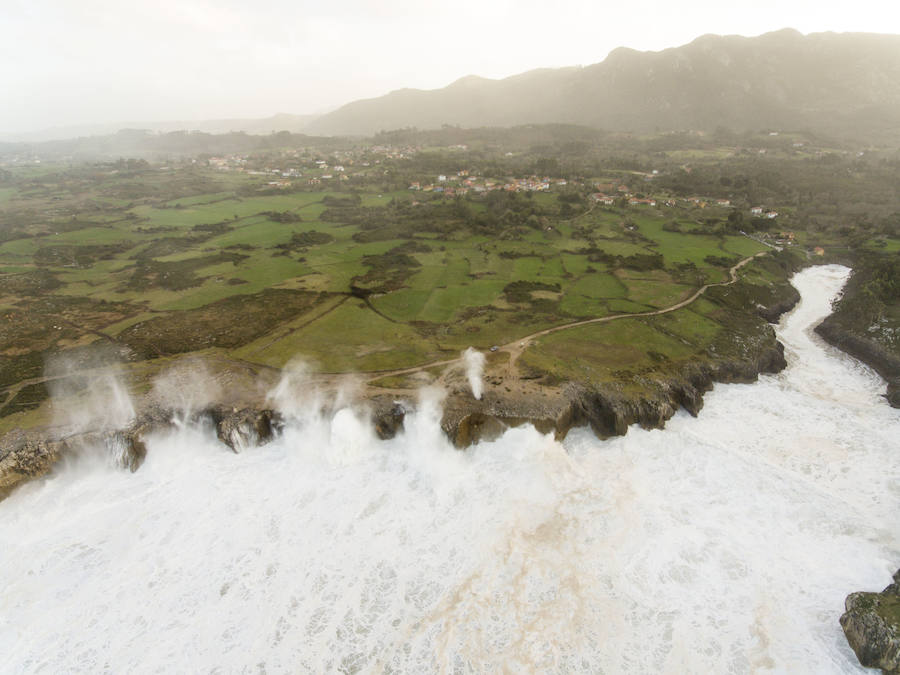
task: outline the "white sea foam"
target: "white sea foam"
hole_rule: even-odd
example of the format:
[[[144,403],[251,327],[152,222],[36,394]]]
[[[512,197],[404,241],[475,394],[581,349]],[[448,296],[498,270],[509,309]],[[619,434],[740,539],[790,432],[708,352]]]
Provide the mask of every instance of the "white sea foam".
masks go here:
[[[483,387],[483,374],[486,358],[484,354],[469,346],[462,355],[467,377],[473,397],[477,400],[482,399]]]
[[[861,672],[837,624],[847,592],[883,587],[900,561],[900,463],[896,454],[900,415],[878,397],[884,385],[872,372],[822,344],[808,329],[846,278],[844,268],[828,267],[804,271],[795,280],[805,299],[778,330],[787,347],[789,369],[751,385],[716,386],[697,420],[679,413],[663,432],[631,429],[627,436],[600,443],[587,432],[574,432],[562,445],[528,427],[511,430],[498,440],[459,453],[448,444],[438,429],[440,392],[430,392],[407,421],[405,434],[389,442],[379,442],[349,406],[327,416],[297,415],[280,440],[238,455],[224,450],[210,430],[188,427],[151,438],[145,464],[134,474],[109,469],[105,464],[70,466],[47,480],[30,483],[0,505],[0,672],[170,672],[672,672]]]

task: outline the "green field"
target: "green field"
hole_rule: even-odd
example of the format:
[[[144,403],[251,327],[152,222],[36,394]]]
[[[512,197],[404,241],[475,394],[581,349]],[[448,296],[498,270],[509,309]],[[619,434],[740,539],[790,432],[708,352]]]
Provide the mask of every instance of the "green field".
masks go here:
[[[396,335],[433,338],[434,326],[445,325],[444,337],[459,345],[462,325],[479,338],[514,339],[536,327],[617,312],[640,311],[677,302],[696,287],[676,282],[662,269],[638,272],[622,268],[614,274],[606,260],[592,260],[591,250],[620,257],[661,253],[664,266],[692,262],[705,280],[722,280],[724,271],[704,262],[707,255],[750,255],[762,247],[748,238],[682,234],[663,231],[664,215],[644,210],[634,219],[634,232],[623,229],[621,214],[610,209],[580,218],[551,220],[539,229],[520,228],[511,239],[503,230],[496,236],[468,229],[464,223],[428,233],[428,224],[368,243],[359,238],[366,228],[355,222],[356,212],[348,212],[351,222],[337,220],[332,205],[340,202],[341,193],[305,192],[251,196],[237,193],[242,181],[231,176],[226,183],[233,189],[194,194],[109,203],[110,196],[136,187],[116,176],[93,185],[106,224],[59,231],[53,222],[36,223],[30,236],[0,244],[0,265],[10,276],[38,269],[60,282],[55,294],[135,307],[132,316],[97,328],[111,335],[151,312],[174,312],[198,308],[234,296],[252,296],[269,287],[349,293],[357,278],[368,276],[378,289],[361,309],[352,304],[279,342],[277,357],[261,357],[262,362],[284,361],[289,351],[301,352],[335,370],[360,370],[384,362],[402,364],[406,356],[419,360],[434,349],[394,349],[393,357],[374,357],[362,348],[334,350],[329,334],[338,329],[345,340],[357,332],[360,344],[391,335],[377,328],[383,322],[404,328]],[[5,203],[33,211],[54,200],[67,203],[77,197],[62,187],[31,192],[6,188],[0,194]],[[363,193],[356,202],[362,214],[391,219],[391,205],[410,200],[405,192]],[[423,243],[407,254],[407,268],[395,270],[370,267],[418,237]],[[510,302],[503,290],[516,281],[536,282],[555,289]],[[143,192],[176,191],[169,171],[162,175],[151,174]],[[540,194],[533,199],[537,209],[555,209],[554,195]],[[436,209],[438,219],[451,219],[449,204]],[[99,214],[77,213],[85,222],[99,222]],[[471,315],[477,307],[488,320],[482,325]],[[472,213],[484,212],[484,205],[476,201],[469,207]],[[304,234],[322,239],[307,246]],[[266,214],[288,214],[281,223]],[[220,177],[202,177],[211,183]]]
[[[482,349],[510,343],[542,329],[581,320],[664,308],[686,298],[704,283],[727,280],[727,262],[752,255],[766,248],[745,237],[714,232],[688,210],[589,208],[586,202],[563,203],[557,194],[472,196],[448,200],[375,187],[341,191],[271,190],[261,178],[178,167],[162,171],[149,167],[132,176],[68,169],[60,181],[49,167],[43,172],[22,172],[15,186],[0,188],[0,217],[17,228],[0,246],[0,307],[24,319],[9,322],[0,345],[0,378],[6,386],[39,375],[45,356],[98,341],[119,343],[150,359],[201,350],[277,368],[299,355],[324,372],[362,372],[390,370],[453,357],[470,344]],[[700,313],[683,311],[662,318],[621,321],[551,334],[526,354],[524,363],[537,371],[573,375],[572,367],[596,374],[647,365],[650,351],[673,361],[688,358],[714,337],[716,322]],[[272,293],[290,301],[274,319],[246,325],[249,310],[276,302]],[[765,270],[748,271],[761,285],[772,281]],[[185,344],[178,343],[178,332],[164,332],[166,326],[184,326]],[[673,220],[681,224],[681,233],[663,227]],[[164,342],[154,343],[154,331],[162,331]]]

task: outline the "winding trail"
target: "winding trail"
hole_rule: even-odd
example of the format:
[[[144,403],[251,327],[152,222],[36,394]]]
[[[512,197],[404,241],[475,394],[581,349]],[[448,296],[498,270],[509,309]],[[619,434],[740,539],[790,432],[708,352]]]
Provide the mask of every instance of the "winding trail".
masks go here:
[[[581,320],[540,330],[503,345],[499,345],[496,351],[510,353],[509,365],[511,369],[519,357],[534,339],[557,332],[587,325],[603,323],[626,318],[653,316],[669,313],[685,307],[693,303],[708,289],[712,287],[731,285],[738,280],[738,270],[756,258],[766,255],[769,251],[761,251],[740,261],[729,269],[729,281],[705,284],[687,298],[667,307],[646,312],[617,314]],[[358,372],[356,375],[370,375],[367,382],[380,378],[413,374],[432,368],[451,365],[462,362],[461,356],[456,358],[436,361],[412,367],[392,370]]]

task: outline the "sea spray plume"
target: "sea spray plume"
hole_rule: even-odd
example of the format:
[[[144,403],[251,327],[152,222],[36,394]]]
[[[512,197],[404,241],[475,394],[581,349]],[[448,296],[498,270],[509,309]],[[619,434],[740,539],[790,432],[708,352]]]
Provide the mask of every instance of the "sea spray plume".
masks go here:
[[[311,365],[297,356],[283,368],[280,380],[265,397],[267,401],[284,419],[283,437],[287,446],[308,457],[331,464],[346,465],[371,450],[375,435],[370,422],[371,412],[367,405],[360,404],[361,382],[352,375],[339,379],[336,388],[325,391],[317,385]]]
[[[348,374],[343,376],[338,380],[337,387],[334,393],[332,410],[338,410],[342,408],[350,407],[356,410],[363,408],[361,403],[363,390],[363,381],[357,374]]]
[[[375,436],[367,415],[356,409],[349,407],[343,407],[336,410],[331,417],[329,427],[328,457],[333,464],[348,465],[372,451]]]
[[[51,397],[54,424],[61,426],[69,433],[80,433],[86,431],[101,431],[121,429],[129,425],[135,418],[135,410],[123,378],[118,353],[113,349],[91,347],[53,356],[47,359],[44,371]]]
[[[136,412],[124,381],[119,360],[122,355],[112,346],[93,346],[78,348],[48,358],[45,364],[45,375],[50,393],[54,424],[60,427],[65,439],[63,443],[67,456],[66,462],[89,457],[133,471],[140,466],[146,453],[145,447],[132,428],[136,419]]]
[[[483,391],[483,373],[486,360],[484,354],[469,346],[462,354],[468,381],[474,398],[479,401],[482,397]]]
[[[266,401],[287,419],[297,421],[305,420],[309,421],[313,417],[317,417],[321,408],[322,396],[312,380],[312,369],[309,363],[300,357],[294,357],[282,370],[281,376],[275,387],[266,394]]]
[[[418,400],[414,413],[407,415],[404,422],[405,440],[415,448],[432,448],[451,447],[441,429],[442,405],[447,393],[443,388],[436,386],[425,386],[418,391]]]
[[[448,392],[440,386],[429,386],[419,389],[415,409],[406,415],[403,434],[398,435],[398,442],[391,447],[401,452],[412,474],[422,479],[422,484],[438,502],[446,504],[455,502],[459,496],[459,488],[465,484],[470,460],[469,455],[457,451],[442,428],[443,403]]]
[[[173,410],[173,422],[182,426],[196,414],[213,404],[220,398],[221,388],[204,363],[198,359],[185,359],[178,362],[158,376],[153,383],[152,397],[157,406]]]
[[[352,374],[340,378],[332,398],[323,411],[323,416],[330,418],[329,425],[329,460],[334,463],[347,465],[372,450],[375,434],[371,421],[372,413],[370,404],[361,402],[362,382],[358,376]]]

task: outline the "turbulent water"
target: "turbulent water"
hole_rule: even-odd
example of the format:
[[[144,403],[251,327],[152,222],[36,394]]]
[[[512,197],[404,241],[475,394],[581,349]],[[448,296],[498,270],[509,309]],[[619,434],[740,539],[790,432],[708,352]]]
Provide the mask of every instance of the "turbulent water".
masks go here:
[[[528,427],[512,430],[499,440],[458,453],[439,434],[437,404],[424,404],[409,418],[402,438],[379,442],[349,408],[330,419],[297,419],[276,442],[235,456],[203,428],[189,428],[150,439],[146,463],[134,475],[107,467],[104,459],[87,457],[19,490],[0,505],[0,672],[634,672],[862,672],[837,623],[847,592],[884,587],[900,562],[900,414],[881,399],[885,384],[868,369],[824,345],[811,331],[846,278],[846,268],[819,266],[794,278],[804,300],[778,328],[790,366],[752,385],[716,385],[698,419],[679,413],[662,432],[631,429],[626,437],[603,442],[579,431],[560,444]]]

